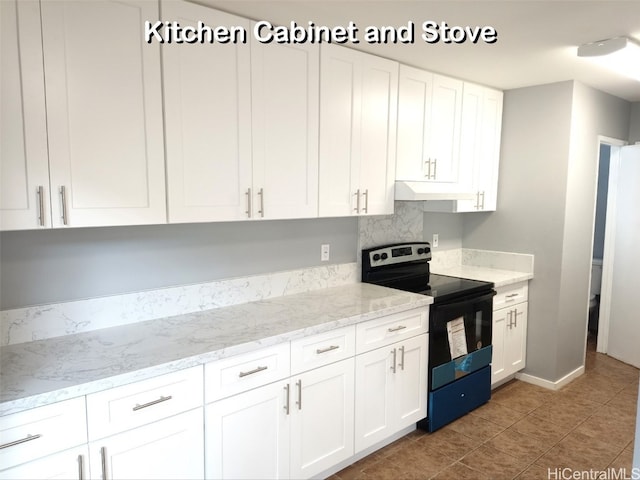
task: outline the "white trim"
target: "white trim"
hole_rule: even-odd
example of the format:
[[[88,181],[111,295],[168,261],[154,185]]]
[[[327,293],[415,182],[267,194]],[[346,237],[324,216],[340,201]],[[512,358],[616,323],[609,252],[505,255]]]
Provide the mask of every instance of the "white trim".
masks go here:
[[[551,390],[555,391],[560,389],[585,373],[585,367],[581,366],[558,380],[554,382],[524,373],[516,373],[516,379]]]
[[[608,347],[608,339],[610,320],[611,297],[613,274],[613,264],[615,240],[615,223],[617,203],[617,188],[620,159],[620,147],[627,145],[627,141],[604,136],[598,136],[598,144],[606,144],[611,146],[607,203],[603,260],[603,268],[601,282],[601,291],[596,351],[600,353],[607,353]]]

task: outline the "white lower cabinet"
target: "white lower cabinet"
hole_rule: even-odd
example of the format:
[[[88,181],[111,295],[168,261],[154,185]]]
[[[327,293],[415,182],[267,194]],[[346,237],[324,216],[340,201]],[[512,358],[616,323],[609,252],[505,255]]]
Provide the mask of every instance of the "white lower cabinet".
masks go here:
[[[354,359],[350,358],[339,362],[316,369],[292,378],[291,433],[292,437],[291,454],[291,478],[309,478],[352,456],[354,452],[353,432],[354,426]]]
[[[207,478],[216,479],[272,479],[289,477],[290,422],[287,413],[290,397],[290,384],[287,380],[274,383],[209,404],[205,408],[206,453],[205,457]]]
[[[398,431],[426,417],[427,395],[426,381],[427,353],[428,344],[426,333],[418,336],[364,353],[356,357],[355,451],[359,452],[383,440]]]
[[[91,478],[98,480],[155,479],[196,479],[204,477],[203,410],[199,408],[157,422],[90,443],[90,456]]]
[[[353,455],[354,379],[354,359],[350,358],[308,372],[215,402],[206,406],[205,434],[206,438],[206,477],[212,479],[241,479],[310,478]]]
[[[88,460],[88,450],[86,445],[74,448],[17,466],[0,472],[0,480],[66,479],[77,479],[81,480],[89,477]]]
[[[492,386],[496,386],[506,379],[524,368],[526,364],[526,340],[528,312],[527,291],[527,285],[526,282],[497,290],[497,294],[494,300],[492,343],[493,348],[492,357]]]

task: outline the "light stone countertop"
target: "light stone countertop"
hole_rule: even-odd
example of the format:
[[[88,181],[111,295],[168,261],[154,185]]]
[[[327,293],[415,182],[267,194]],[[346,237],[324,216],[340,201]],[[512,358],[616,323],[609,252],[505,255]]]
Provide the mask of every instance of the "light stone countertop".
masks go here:
[[[474,280],[493,282],[496,288],[503,287],[523,281],[531,280],[534,276],[531,272],[522,272],[467,265],[452,265],[450,266],[440,266],[432,268],[431,273],[459,277]]]
[[[215,360],[418,307],[425,307],[434,302],[430,297],[369,284],[356,283],[343,286],[329,288],[226,307],[49,339],[11,345],[0,348],[0,416],[142,380]]]

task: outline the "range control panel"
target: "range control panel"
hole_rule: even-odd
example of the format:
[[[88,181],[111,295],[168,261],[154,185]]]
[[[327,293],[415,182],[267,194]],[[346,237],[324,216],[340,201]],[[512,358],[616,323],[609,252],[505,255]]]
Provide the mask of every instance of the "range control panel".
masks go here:
[[[364,263],[368,263],[372,268],[382,266],[409,262],[419,260],[426,261],[431,260],[431,251],[429,242],[416,242],[408,244],[397,244],[379,247],[374,249],[365,250],[363,253],[363,259]]]

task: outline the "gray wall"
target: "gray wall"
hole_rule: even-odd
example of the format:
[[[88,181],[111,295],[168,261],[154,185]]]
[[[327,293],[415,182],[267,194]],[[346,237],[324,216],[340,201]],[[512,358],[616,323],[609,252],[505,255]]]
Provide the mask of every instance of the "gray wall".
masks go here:
[[[594,237],[593,258],[602,259],[604,251],[604,243],[606,219],[606,213],[608,189],[610,158],[611,147],[603,143],[600,147],[597,187],[597,194]]]
[[[217,279],[309,267],[327,263],[320,261],[320,244],[331,244],[331,263],[356,262],[357,218],[326,219],[144,226],[4,232],[0,234],[0,309],[6,309],[172,286],[210,281]]]
[[[504,102],[499,198],[500,209],[491,215],[466,215],[463,232],[463,247],[534,253],[536,259],[535,278],[530,282],[527,366],[525,372],[554,382],[581,366],[584,358],[589,284],[595,203],[596,176],[598,152],[597,134],[624,139],[629,130],[630,103],[570,81],[506,91]]]
[[[629,142],[632,144],[640,141],[640,102],[636,102],[632,104],[631,113],[629,132]]]
[[[462,248],[463,221],[464,217],[462,214],[442,213],[429,213],[424,213],[423,229],[424,235],[424,240],[430,242],[432,241],[433,234],[438,234],[439,238],[439,245],[438,249],[442,250],[457,249]]]

